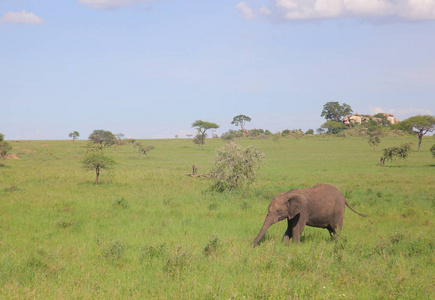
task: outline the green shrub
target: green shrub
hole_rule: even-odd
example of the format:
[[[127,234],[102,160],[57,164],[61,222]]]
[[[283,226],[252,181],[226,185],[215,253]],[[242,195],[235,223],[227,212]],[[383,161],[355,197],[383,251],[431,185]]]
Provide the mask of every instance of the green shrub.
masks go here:
[[[406,159],[409,155],[412,149],[413,144],[411,143],[404,143],[399,147],[394,147],[384,148],[383,151],[383,156],[381,160],[383,164],[386,160],[394,161],[392,160],[399,159]]]
[[[210,173],[211,178],[214,182],[211,188],[216,191],[222,191],[245,187],[254,182],[257,176],[257,170],[263,162],[264,154],[257,148],[253,146],[250,146],[244,149],[238,145],[229,142],[227,145],[218,149],[213,168]]]
[[[243,137],[243,132],[239,130],[240,131],[230,130],[229,131],[222,134],[221,137],[223,139],[227,141],[231,141],[237,139],[239,139]]]
[[[134,149],[138,152],[139,155],[146,156],[148,153],[150,151],[155,148],[155,147],[151,145],[145,146],[144,146],[139,142],[134,142],[132,145]]]

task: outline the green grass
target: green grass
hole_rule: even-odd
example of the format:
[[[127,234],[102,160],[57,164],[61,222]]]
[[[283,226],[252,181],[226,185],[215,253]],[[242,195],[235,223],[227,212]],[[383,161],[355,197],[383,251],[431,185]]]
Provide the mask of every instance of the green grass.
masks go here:
[[[309,137],[298,139],[281,139],[278,144],[269,139],[238,141],[242,146],[257,145],[266,155],[266,165],[260,169],[258,181],[246,190],[211,194],[208,179],[187,177],[192,164],[196,164],[200,173],[209,173],[216,149],[225,143],[219,139],[207,139],[204,151],[189,140],[143,140],[142,144],[156,146],[147,157],[139,157],[130,144],[107,149],[104,153],[118,162],[113,171],[102,171],[99,185],[94,185],[95,174],[83,168],[81,162],[86,151],[86,141],[11,141],[13,151],[21,160],[9,159],[0,170],[0,299],[118,299],[122,298],[163,299],[430,299],[435,297],[434,260],[435,161],[429,150],[435,140],[432,136],[424,139],[420,153],[413,151],[406,161],[387,162],[383,167],[379,162],[382,148],[417,141],[415,137],[399,137],[383,138],[377,151],[371,151],[366,138]],[[287,223],[281,222],[272,226],[259,246],[252,249],[251,243],[260,230],[270,199],[279,192],[312,186],[318,183],[330,183],[340,189],[355,209],[371,216],[363,219],[347,209],[342,233],[338,240],[330,242],[327,230],[306,227],[300,243],[285,246],[281,239]]]

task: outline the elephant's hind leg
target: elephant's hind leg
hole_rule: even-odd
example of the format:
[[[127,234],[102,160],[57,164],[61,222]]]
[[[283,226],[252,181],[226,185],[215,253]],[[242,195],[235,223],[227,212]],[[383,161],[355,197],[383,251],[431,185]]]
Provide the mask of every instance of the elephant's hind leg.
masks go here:
[[[327,228],[330,234],[331,239],[335,239],[338,235],[338,234],[335,228],[329,225]]]

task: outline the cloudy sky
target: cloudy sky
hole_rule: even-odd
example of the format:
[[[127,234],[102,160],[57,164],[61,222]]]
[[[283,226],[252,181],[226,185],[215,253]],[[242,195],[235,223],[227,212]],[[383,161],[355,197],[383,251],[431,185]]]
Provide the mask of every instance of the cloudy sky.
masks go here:
[[[275,132],[287,129],[317,129],[325,120],[320,117],[324,103],[332,101],[349,104],[356,113],[367,114],[389,112],[402,119],[419,114],[435,115],[435,0],[229,0],[221,1],[187,0],[0,0],[0,131],[9,139],[68,139],[69,132],[78,131],[81,139],[86,139],[94,129],[103,129],[135,138],[170,138],[195,133],[190,124],[199,119],[220,124],[219,134],[236,127],[230,124],[234,115],[245,114],[253,119],[246,127],[268,129]]]

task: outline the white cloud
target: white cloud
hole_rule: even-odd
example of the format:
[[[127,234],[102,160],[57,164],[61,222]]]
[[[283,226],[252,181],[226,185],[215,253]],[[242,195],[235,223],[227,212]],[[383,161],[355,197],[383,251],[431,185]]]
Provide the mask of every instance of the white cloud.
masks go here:
[[[246,2],[242,1],[243,2],[239,2],[236,6],[236,9],[240,10],[240,11],[242,15],[245,19],[250,20],[254,17],[252,9],[250,8]]]
[[[379,107],[374,107],[370,106],[369,109],[369,113],[375,115],[373,114],[382,113],[386,112],[383,108]]]
[[[392,114],[397,118],[401,120],[417,115],[433,115],[432,111],[428,109],[412,108],[404,108],[392,109],[386,110],[380,107],[374,107],[370,106],[369,109],[369,113],[373,114],[382,113],[388,113]]]
[[[136,4],[142,3],[146,1],[147,0],[77,0],[81,3],[86,5],[90,8],[97,9],[113,9]]]
[[[0,20],[0,23],[5,23],[26,24],[44,24],[44,23],[43,19],[30,12],[27,12],[23,10],[24,11],[18,12],[6,12]]]
[[[397,109],[391,109],[387,112],[392,114],[396,117],[402,118],[406,118],[417,115],[433,115],[433,113],[432,111],[428,109],[410,108],[401,108]]]
[[[435,20],[435,0],[397,0],[393,1],[389,0],[274,0],[268,5],[264,5],[257,10],[252,9],[248,3],[243,1],[238,4],[236,8],[242,11],[242,15],[247,19],[252,19],[256,11],[265,18],[271,20],[281,19],[294,21],[295,20],[313,20],[339,18],[359,18],[368,19],[385,17],[408,21],[431,20]]]

